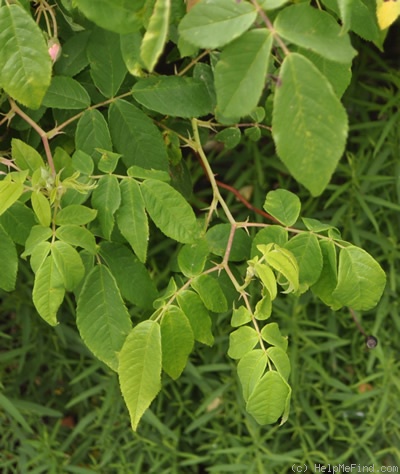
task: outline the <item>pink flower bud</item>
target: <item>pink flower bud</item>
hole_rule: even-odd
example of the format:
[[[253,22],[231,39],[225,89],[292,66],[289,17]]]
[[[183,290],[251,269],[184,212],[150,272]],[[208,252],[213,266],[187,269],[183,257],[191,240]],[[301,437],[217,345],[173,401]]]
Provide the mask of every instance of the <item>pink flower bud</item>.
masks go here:
[[[59,42],[56,38],[51,38],[48,42],[48,51],[50,56],[53,63],[55,63],[60,56],[61,54],[61,46]]]

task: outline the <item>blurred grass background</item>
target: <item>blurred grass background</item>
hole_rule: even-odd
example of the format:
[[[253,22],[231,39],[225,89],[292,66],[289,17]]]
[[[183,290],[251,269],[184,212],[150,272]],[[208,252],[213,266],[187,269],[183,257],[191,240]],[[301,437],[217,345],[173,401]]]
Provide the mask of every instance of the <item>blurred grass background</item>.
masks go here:
[[[281,297],[275,302],[273,316],[289,339],[289,354],[292,366],[291,383],[293,391],[290,417],[286,425],[260,427],[246,414],[234,362],[226,356],[230,327],[230,315],[220,315],[214,319],[215,345],[211,348],[198,345],[182,377],[176,383],[166,377],[162,391],[144,417],[136,434],[131,431],[128,414],[119,391],[117,376],[92,357],[76,333],[72,300],[63,306],[62,323],[54,329],[47,326],[36,314],[31,301],[32,280],[27,266],[21,265],[18,289],[12,294],[0,293],[0,472],[5,474],[116,473],[244,473],[276,474],[292,472],[291,465],[339,464],[367,466],[400,466],[400,366],[399,357],[400,319],[398,297],[399,289],[400,183],[400,64],[395,48],[387,57],[364,44],[356,61],[352,82],[343,99],[351,121],[347,150],[327,190],[317,199],[312,198],[290,178],[276,158],[269,134],[256,143],[244,138],[238,148],[230,151],[211,151],[210,159],[220,178],[237,189],[252,185],[252,203],[261,209],[267,191],[280,186],[299,193],[303,204],[302,215],[331,223],[340,229],[344,238],[364,248],[378,260],[387,272],[388,282],[383,298],[374,310],[358,316],[366,332],[378,337],[377,349],[367,351],[363,338],[347,310],[333,312],[307,294],[300,297]],[[209,200],[209,189],[202,184],[203,177],[194,159],[189,167],[198,191],[196,198],[199,203]],[[231,195],[223,191],[236,216],[259,220]],[[153,259],[168,259],[172,250],[162,245],[153,250]],[[161,288],[166,274],[159,276]]]

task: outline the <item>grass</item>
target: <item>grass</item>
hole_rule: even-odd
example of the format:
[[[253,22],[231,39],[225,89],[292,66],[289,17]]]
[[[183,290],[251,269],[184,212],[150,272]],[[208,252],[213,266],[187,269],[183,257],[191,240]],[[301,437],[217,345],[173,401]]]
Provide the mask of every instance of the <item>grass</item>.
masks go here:
[[[376,309],[358,316],[367,333],[375,335],[380,342],[375,350],[369,352],[348,311],[332,312],[307,294],[299,298],[279,298],[274,307],[273,317],[289,337],[293,395],[289,421],[281,427],[259,427],[246,413],[233,363],[226,355],[229,331],[229,315],[220,315],[214,322],[215,344],[212,349],[198,345],[181,379],[175,382],[166,378],[162,391],[145,416],[136,434],[130,430],[128,414],[121,397],[116,376],[91,356],[76,333],[72,303],[64,306],[61,325],[53,330],[38,318],[31,303],[29,271],[21,264],[20,272],[24,276],[13,295],[1,294],[0,357],[1,388],[0,399],[0,469],[4,474],[69,473],[84,474],[155,473],[245,473],[276,474],[292,472],[291,465],[338,464],[368,466],[400,466],[400,416],[397,405],[400,395],[399,358],[400,316],[398,298],[400,281],[398,272],[400,221],[400,77],[398,71],[382,61],[376,53],[365,48],[357,63],[353,82],[344,100],[350,117],[350,135],[347,152],[325,193],[319,199],[312,199],[286,174],[282,165],[273,159],[273,148],[267,139],[257,144],[246,141],[238,151],[215,153],[213,163],[223,180],[239,189],[249,183],[253,185],[253,203],[261,208],[267,190],[280,186],[298,191],[303,203],[303,215],[331,222],[341,230],[343,237],[366,249],[381,263],[388,275],[388,283],[384,296]],[[233,211],[247,216],[249,212],[232,196],[227,197]],[[209,199],[199,176],[197,200]],[[169,252],[161,242],[156,251],[166,260]]]

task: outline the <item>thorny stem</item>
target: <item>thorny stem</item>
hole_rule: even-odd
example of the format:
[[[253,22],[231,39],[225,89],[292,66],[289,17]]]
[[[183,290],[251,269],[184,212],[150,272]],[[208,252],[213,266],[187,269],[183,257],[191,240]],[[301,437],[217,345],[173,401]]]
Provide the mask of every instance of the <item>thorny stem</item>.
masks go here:
[[[10,98],[9,101],[10,101],[11,109],[27,122],[40,136],[43,144],[47,159],[52,175],[56,177],[56,171],[53,158],[50,147],[48,137],[45,131],[30,117],[21,110],[17,105],[14,100]]]
[[[198,154],[201,160],[203,166],[206,172],[211,185],[214,197],[210,213],[215,209],[216,202],[219,202],[225,213],[229,221],[233,225],[237,224],[235,220],[231,213],[229,208],[222,197],[219,191],[218,185],[216,181],[212,170],[209,164],[206,156],[202,148],[196,119],[192,119],[192,125],[194,136],[194,141],[192,145],[194,149]]]

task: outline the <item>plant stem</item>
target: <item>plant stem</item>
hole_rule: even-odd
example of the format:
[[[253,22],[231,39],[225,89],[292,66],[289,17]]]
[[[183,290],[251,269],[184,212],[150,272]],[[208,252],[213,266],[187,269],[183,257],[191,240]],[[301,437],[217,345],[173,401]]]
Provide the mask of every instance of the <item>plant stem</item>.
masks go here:
[[[86,111],[91,110],[97,109],[101,107],[112,103],[119,99],[126,97],[131,96],[131,92],[128,92],[116,97],[107,100],[89,107],[83,111],[78,113],[61,124],[55,127],[46,134],[51,139],[62,131],[63,127],[64,128],[68,125],[81,117]]]
[[[268,17],[259,4],[257,0],[251,0],[251,2],[254,6],[256,8],[257,12],[260,16],[276,41],[281,48],[285,55],[289,55],[290,53],[286,45],[282,40],[276,31],[272,23]]]
[[[231,224],[235,225],[236,222],[229,209],[229,208],[220,194],[219,189],[212,170],[209,164],[206,156],[202,148],[196,119],[192,119],[192,125],[194,136],[194,142],[192,145],[194,149],[198,154],[200,158],[207,175],[212,187],[214,197],[220,204],[224,211],[226,216]]]
[[[40,136],[43,144],[46,155],[47,160],[53,177],[57,176],[56,175],[56,171],[52,154],[49,143],[48,137],[46,133],[35,121],[19,108],[13,99],[9,98],[11,109],[27,122]]]

